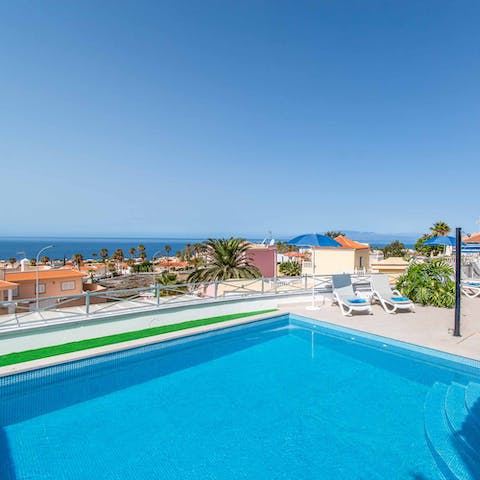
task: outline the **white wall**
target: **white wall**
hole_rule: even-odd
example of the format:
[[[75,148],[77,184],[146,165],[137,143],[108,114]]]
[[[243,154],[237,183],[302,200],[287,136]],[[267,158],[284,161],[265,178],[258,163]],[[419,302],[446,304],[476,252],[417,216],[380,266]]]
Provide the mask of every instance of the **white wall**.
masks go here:
[[[96,318],[68,324],[53,325],[21,332],[0,334],[0,355],[82,340],[149,328],[205,318],[240,313],[272,309],[277,308],[279,298],[263,298],[261,299],[248,299],[225,301],[203,305],[186,306],[171,308],[153,313],[150,312],[103,318]]]

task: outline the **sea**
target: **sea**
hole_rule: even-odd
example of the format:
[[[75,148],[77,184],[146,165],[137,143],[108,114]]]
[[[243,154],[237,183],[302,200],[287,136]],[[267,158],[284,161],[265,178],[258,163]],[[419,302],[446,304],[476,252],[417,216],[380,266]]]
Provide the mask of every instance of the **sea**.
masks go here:
[[[165,246],[171,246],[170,255],[174,255],[175,253],[184,249],[187,244],[203,243],[207,238],[136,238],[120,237],[116,238],[108,237],[80,237],[76,238],[72,237],[0,237],[0,259],[5,260],[12,258],[20,259],[25,257],[34,259],[40,249],[49,245],[54,245],[42,254],[54,259],[69,259],[78,252],[86,259],[99,258],[100,249],[106,248],[111,256],[120,247],[124,252],[126,257],[130,257],[129,250],[132,246],[136,248],[141,244],[145,245],[147,255],[150,259],[153,255],[160,256],[166,255]],[[368,242],[368,238],[363,239],[352,237],[360,241],[367,242],[376,247],[381,247],[396,239],[393,235],[392,238],[378,239]],[[408,248],[413,248],[413,243],[406,241],[404,245]],[[261,242],[259,238],[247,238],[253,242]],[[279,240],[288,240],[280,238]]]

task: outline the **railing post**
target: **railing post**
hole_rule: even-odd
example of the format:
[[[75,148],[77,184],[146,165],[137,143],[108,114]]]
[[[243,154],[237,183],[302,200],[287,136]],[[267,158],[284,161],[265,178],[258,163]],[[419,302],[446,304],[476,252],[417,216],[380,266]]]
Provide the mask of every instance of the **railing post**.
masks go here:
[[[274,293],[277,294],[277,277],[275,277],[274,280]]]
[[[264,278],[262,275],[261,290],[263,296],[264,293]]]
[[[156,289],[156,303],[158,307],[160,304],[160,295],[161,289],[160,291],[160,286],[161,285],[157,284]]]
[[[85,306],[86,316],[88,317],[90,313],[90,291],[87,290],[85,293]]]
[[[306,273],[304,276],[304,287],[306,291],[308,287],[308,276]]]
[[[217,299],[218,293],[218,282],[219,281],[215,280],[214,285],[214,298]]]

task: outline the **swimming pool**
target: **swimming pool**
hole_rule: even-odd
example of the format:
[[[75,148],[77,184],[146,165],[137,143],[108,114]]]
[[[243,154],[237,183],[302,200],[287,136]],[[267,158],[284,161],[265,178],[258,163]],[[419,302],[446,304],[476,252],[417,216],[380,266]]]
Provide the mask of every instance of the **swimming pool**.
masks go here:
[[[260,321],[0,379],[0,479],[325,479],[404,479],[479,478],[478,450],[480,426],[480,371],[478,363],[293,315],[283,315]]]

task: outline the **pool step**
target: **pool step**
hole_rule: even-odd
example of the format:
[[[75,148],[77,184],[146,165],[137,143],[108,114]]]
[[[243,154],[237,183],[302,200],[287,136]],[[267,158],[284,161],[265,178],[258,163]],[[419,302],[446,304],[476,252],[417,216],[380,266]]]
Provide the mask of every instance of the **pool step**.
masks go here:
[[[462,385],[452,383],[448,388],[445,399],[445,409],[448,422],[450,428],[461,448],[476,462],[480,462],[480,429],[467,408],[466,403],[466,388]]]
[[[466,407],[471,417],[480,431],[480,384],[476,383],[470,382],[467,386],[465,390],[465,401]]]
[[[448,385],[440,383],[435,383],[427,394],[424,410],[424,423],[427,442],[434,458],[441,472],[447,480],[480,480],[480,455],[477,450],[480,443],[480,431],[477,427],[467,406],[465,386],[454,384]]]

